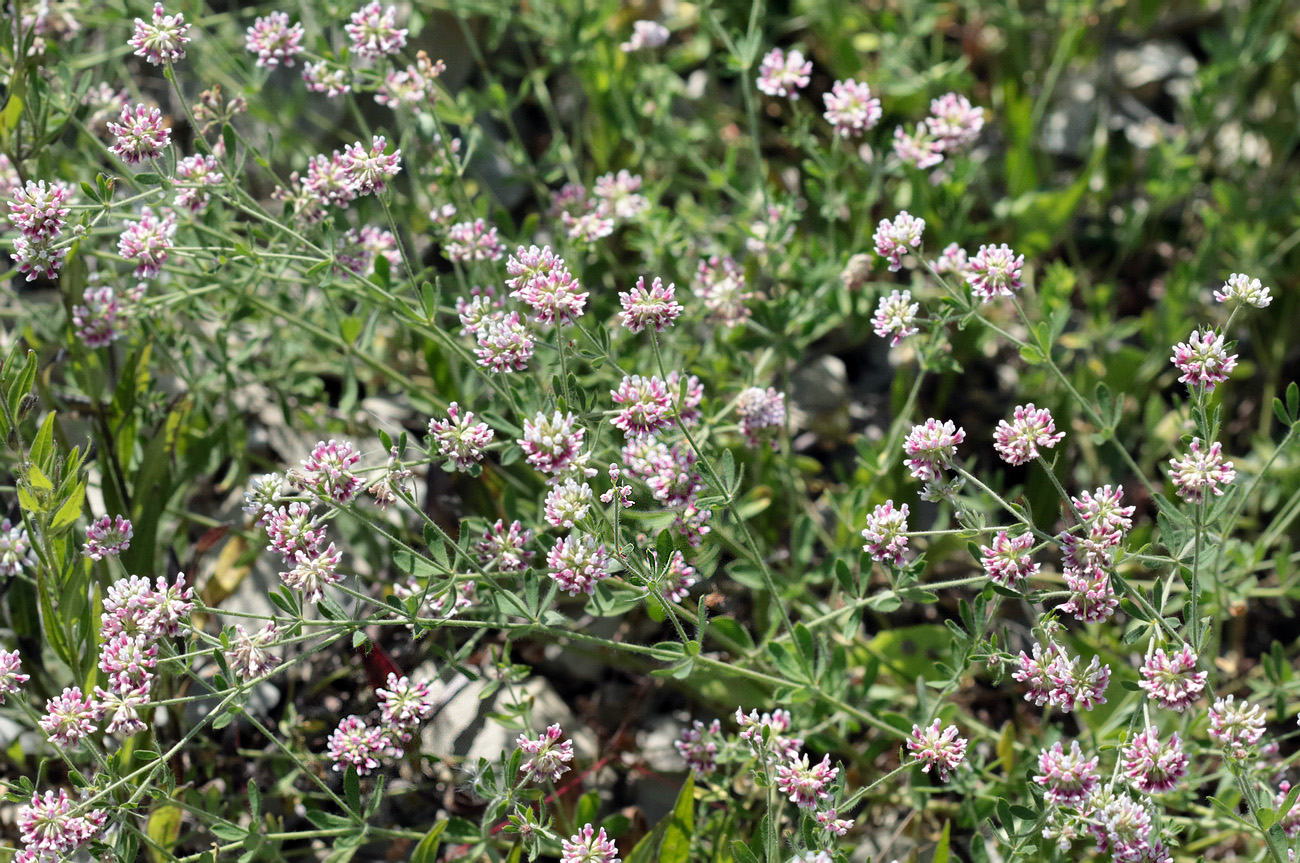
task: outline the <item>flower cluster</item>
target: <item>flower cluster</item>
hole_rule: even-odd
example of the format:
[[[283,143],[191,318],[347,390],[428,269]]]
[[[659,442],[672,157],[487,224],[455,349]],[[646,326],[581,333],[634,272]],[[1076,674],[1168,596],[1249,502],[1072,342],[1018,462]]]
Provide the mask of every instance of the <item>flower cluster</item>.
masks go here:
[[[281,65],[291,69],[295,64],[295,59],[304,49],[302,42],[306,33],[300,23],[290,24],[289,14],[274,10],[269,15],[256,18],[253,24],[246,30],[246,49],[256,56],[256,66],[266,68],[274,68]]]
[[[458,403],[453,402],[448,406],[446,419],[431,419],[428,426],[428,434],[438,446],[438,455],[449,458],[458,471],[467,471],[483,459],[486,448],[494,441],[495,433],[485,422],[474,423],[475,415],[468,411],[462,412]]]
[[[958,736],[958,728],[954,725],[943,727],[940,720],[935,719],[932,725],[923,729],[918,725],[914,725],[911,735],[907,740],[907,748],[912,758],[922,764],[922,771],[928,773],[933,769],[941,781],[947,781],[951,772],[955,770],[964,761],[968,742],[965,738]]]
[[[544,733],[535,738],[530,738],[521,733],[517,739],[516,745],[527,757],[521,765],[521,769],[525,777],[536,782],[544,781],[555,782],[566,772],[570,770],[569,764],[574,758],[573,745],[570,740],[560,740],[564,732],[559,724],[553,724],[546,729]]]
[[[22,523],[15,524],[6,518],[0,521],[0,575],[10,577],[16,576],[24,570],[35,566],[37,562],[34,549],[28,532]]]
[[[1227,303],[1232,301],[1253,306],[1257,308],[1264,308],[1270,305],[1272,301],[1270,288],[1263,286],[1260,279],[1250,277],[1244,274],[1232,273],[1221,289],[1213,294],[1215,300],[1221,303]]]
[[[104,515],[98,519],[87,528],[83,553],[94,560],[101,560],[106,556],[117,556],[129,548],[133,532],[133,527],[131,521],[119,515],[114,518]]]
[[[1021,465],[1040,456],[1039,447],[1052,448],[1064,438],[1064,432],[1057,432],[1052,415],[1047,408],[1036,408],[1033,403],[1015,406],[1012,423],[1000,419],[994,437],[994,447],[1003,460],[1013,465]]]
[[[1087,666],[1079,667],[1080,657],[1070,657],[1060,645],[1053,641],[1044,649],[1041,644],[1034,644],[1032,657],[1021,651],[1012,672],[1012,678],[1026,686],[1025,699],[1039,705],[1049,704],[1067,713],[1076,709],[1091,710],[1097,705],[1106,703],[1105,693],[1111,674],[1109,665],[1101,665],[1099,657],[1094,656]]]
[[[965,440],[965,431],[950,421],[941,422],[930,417],[925,423],[914,426],[904,440],[903,448],[908,457],[904,461],[911,475],[917,479],[928,482],[935,482],[942,479],[941,471],[950,467],[958,445]]]
[[[845,138],[859,136],[876,125],[881,120],[882,112],[880,100],[874,97],[869,86],[851,79],[834,81],[830,92],[823,95],[826,111],[823,116],[832,126],[838,135]]]
[[[115,139],[109,150],[129,165],[159,158],[170,144],[171,130],[164,126],[161,111],[156,107],[151,107],[144,104],[138,104],[133,107],[123,106],[118,122],[109,122],[106,127]]]
[[[1237,703],[1233,695],[1216,698],[1209,710],[1209,736],[1222,747],[1225,754],[1236,759],[1245,759],[1263,735],[1265,724],[1264,711],[1257,705],[1252,705],[1245,701]]]
[[[1223,334],[1215,331],[1203,331],[1198,329],[1192,333],[1187,341],[1174,345],[1171,361],[1181,373],[1179,381],[1191,387],[1202,386],[1207,393],[1213,391],[1216,385],[1227,380],[1237,363],[1237,355],[1228,355]]]
[[[1194,438],[1189,445],[1189,452],[1181,458],[1170,459],[1170,473],[1175,485],[1178,496],[1192,503],[1203,503],[1207,490],[1218,496],[1223,495],[1223,487],[1233,482],[1236,475],[1232,462],[1223,460],[1222,445],[1218,442],[1213,442],[1206,451],[1202,452],[1200,438]]]
[[[134,55],[142,57],[151,64],[158,65],[174,63],[186,57],[185,45],[191,41],[188,35],[191,26],[185,22],[183,14],[167,15],[161,3],[155,3],[150,22],[136,17],[134,24],[134,32],[128,44],[135,49]]]
[[[1048,749],[1042,750],[1037,758],[1040,774],[1033,777],[1034,782],[1044,787],[1044,796],[1049,804],[1055,806],[1080,807],[1098,785],[1098,758],[1084,759],[1078,741],[1072,741],[1069,753],[1065,752],[1061,742],[1057,742]]]
[[[910,509],[906,503],[895,509],[892,499],[883,504],[877,505],[867,519],[867,526],[860,532],[866,542],[861,549],[878,562],[891,564],[900,568],[904,564],[903,553],[907,546],[907,519]]]
[[[1031,532],[1025,532],[1013,537],[1004,529],[996,534],[990,546],[980,546],[982,564],[986,574],[990,580],[1007,588],[1016,589],[1022,588],[1025,582],[1039,572],[1040,564],[1033,563],[1030,554],[1035,541]]]
[[[1010,297],[1023,286],[1021,279],[1024,256],[1018,255],[1005,243],[998,246],[981,245],[976,255],[970,259],[967,268],[967,280],[973,295],[985,303],[999,296]]]
[[[620,859],[617,855],[618,850],[613,840],[609,839],[603,827],[597,832],[591,824],[587,824],[574,835],[562,842],[560,863],[620,863]]]
[[[692,289],[707,311],[711,322],[727,327],[734,327],[750,317],[750,311],[747,303],[756,295],[747,289],[745,271],[735,259],[729,256],[714,255],[700,261],[697,267],[695,280]]]
[[[777,445],[776,435],[784,425],[786,417],[785,395],[771,387],[751,387],[739,393],[735,405],[741,431],[750,447],[759,447],[766,440],[774,450]]]
[[[13,258],[28,282],[40,277],[52,279],[56,277],[66,254],[66,248],[55,246],[55,241],[62,233],[70,209],[71,191],[66,184],[56,181],[49,183],[28,181],[24,186],[14,184],[8,206],[10,223],[21,232],[15,240]]]
[[[336,772],[344,772],[351,766],[361,775],[367,775],[382,766],[385,761],[399,757],[405,744],[413,740],[413,732],[433,714],[438,704],[427,682],[412,682],[408,677],[389,672],[385,686],[376,689],[380,712],[379,721],[373,725],[358,715],[349,715],[340,722],[327,740],[327,753]]]
[[[902,268],[901,256],[911,250],[919,249],[925,227],[925,219],[914,217],[904,210],[897,215],[893,221],[886,219],[881,220],[873,236],[876,254],[889,261],[889,271],[896,272]]]
[[[873,326],[875,334],[882,338],[890,337],[890,347],[895,347],[905,338],[915,334],[919,331],[915,324],[919,304],[911,302],[912,292],[893,290],[890,295],[881,297],[873,316]]]
[[[760,63],[759,76],[756,83],[759,90],[772,97],[787,97],[794,101],[799,99],[799,91],[808,86],[812,69],[812,62],[806,59],[800,50],[791,50],[788,54],[779,48],[774,48],[765,55]]]
[[[675,286],[670,283],[665,287],[659,276],[654,278],[649,288],[645,286],[644,277],[639,277],[635,286],[630,292],[620,292],[619,297],[623,310],[620,316],[621,323],[632,333],[638,333],[651,326],[656,332],[662,332],[682,314],[683,308],[675,299]]]
[[[511,289],[510,296],[528,305],[539,323],[565,325],[574,323],[584,312],[589,293],[582,291],[577,280],[568,269],[563,259],[551,252],[549,246],[521,248],[506,263],[507,272],[511,277],[505,282]]]
[[[1189,645],[1185,644],[1178,650],[1168,655],[1163,648],[1156,648],[1147,658],[1140,670],[1141,679],[1137,685],[1162,707],[1180,712],[1189,708],[1203,693],[1208,677],[1208,671],[1196,670],[1199,658]]]

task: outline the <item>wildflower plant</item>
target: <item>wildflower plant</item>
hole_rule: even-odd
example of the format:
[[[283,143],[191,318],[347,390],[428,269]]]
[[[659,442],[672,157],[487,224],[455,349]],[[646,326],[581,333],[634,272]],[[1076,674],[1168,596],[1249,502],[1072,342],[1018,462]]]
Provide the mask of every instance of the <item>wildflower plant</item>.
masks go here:
[[[3,840],[17,861],[464,859],[579,863],[894,859],[1167,861],[1240,855],[1286,863],[1300,847],[1295,778],[1295,518],[1300,509],[1300,395],[1286,322],[1295,317],[1296,242],[1279,176],[1293,166],[1287,44],[1295,13],[1261,8],[1202,46],[1208,72],[1168,93],[1179,122],[1138,129],[1098,114],[1096,142],[1072,133],[1061,93],[1079,91],[1088,14],[990,13],[988,21],[813,3],[796,19],[702,3],[629,10],[565,5],[314,3],[294,8],[15,2],[0,41],[0,186],[4,271],[0,377],[0,712],[7,730]],[[1116,33],[1147,25],[1143,12],[1096,10]]]

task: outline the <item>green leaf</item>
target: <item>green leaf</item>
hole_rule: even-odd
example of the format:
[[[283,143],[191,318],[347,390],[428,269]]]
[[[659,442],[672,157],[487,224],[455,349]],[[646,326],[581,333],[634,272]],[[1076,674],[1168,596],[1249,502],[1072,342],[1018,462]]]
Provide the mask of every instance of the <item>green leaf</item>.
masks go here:
[[[951,822],[945,822],[944,827],[931,859],[932,863],[949,863],[950,857],[950,838]]]
[[[640,840],[625,859],[625,863],[689,863],[692,836],[694,832],[694,787],[693,774],[689,774],[680,792],[672,812],[648,834]],[[736,856],[737,861],[741,861],[742,857]],[[754,859],[751,853],[748,859]]]
[[[731,847],[733,859],[734,863],[759,863],[758,859],[745,843],[739,840],[733,840]]]
[[[1286,400],[1289,414],[1293,417],[1300,418],[1300,385],[1293,381],[1288,386],[1286,392]]]
[[[1278,398],[1274,398],[1273,403],[1273,411],[1280,423],[1288,427],[1293,425],[1294,421],[1289,413],[1284,406],[1282,400]]]
[[[140,184],[150,186],[161,185],[163,181],[162,175],[154,172],[143,172],[135,176],[136,181]]]
[[[448,823],[445,819],[434,824],[418,844],[412,853],[409,863],[437,863],[439,849],[442,835]]]
[[[44,492],[48,492],[53,490],[53,484],[39,467],[33,464],[29,468],[27,479],[28,484],[34,490]]]
[[[361,808],[361,796],[359,776],[357,771],[354,766],[349,766],[344,778],[344,788],[346,798],[349,808],[355,812]]]
[[[56,512],[51,523],[51,529],[56,532],[60,531],[74,523],[82,513],[86,490],[85,480],[78,482],[73,492],[63,503]]]

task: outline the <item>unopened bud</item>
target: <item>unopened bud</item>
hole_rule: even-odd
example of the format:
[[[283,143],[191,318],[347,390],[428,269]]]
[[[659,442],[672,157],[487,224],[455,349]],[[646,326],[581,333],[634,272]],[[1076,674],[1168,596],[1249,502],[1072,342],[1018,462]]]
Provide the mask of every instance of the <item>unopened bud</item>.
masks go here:
[[[871,272],[872,266],[872,257],[866,253],[860,253],[852,256],[847,263],[841,275],[841,281],[845,289],[851,291],[858,289],[865,283]]]

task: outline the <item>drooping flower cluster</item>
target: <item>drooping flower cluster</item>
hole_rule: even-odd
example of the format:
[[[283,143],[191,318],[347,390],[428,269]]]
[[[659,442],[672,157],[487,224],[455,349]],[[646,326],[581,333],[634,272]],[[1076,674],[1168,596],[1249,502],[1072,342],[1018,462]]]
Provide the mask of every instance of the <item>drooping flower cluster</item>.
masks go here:
[[[1203,331],[1199,329],[1191,333],[1187,342],[1178,343],[1174,346],[1171,361],[1181,373],[1179,381],[1191,387],[1201,386],[1207,393],[1213,391],[1216,385],[1227,380],[1237,363],[1237,355],[1227,353],[1223,334],[1212,330]]]
[[[1060,645],[1053,641],[1045,648],[1040,644],[1034,644],[1032,657],[1021,651],[1012,672],[1012,678],[1026,686],[1025,699],[1041,706],[1047,703],[1067,713],[1076,709],[1091,710],[1097,705],[1106,703],[1105,693],[1111,674],[1109,665],[1101,665],[1099,657],[1094,656],[1087,666],[1079,668],[1080,657],[1070,657]]]
[[[1207,451],[1202,452],[1200,438],[1194,438],[1189,445],[1189,452],[1181,458],[1170,459],[1170,473],[1175,485],[1178,496],[1192,503],[1204,502],[1207,490],[1220,497],[1223,493],[1223,487],[1233,482],[1236,474],[1231,461],[1224,461],[1222,454],[1222,444],[1213,441]]]
[[[1064,438],[1064,432],[1057,432],[1052,415],[1047,408],[1038,408],[1032,403],[1015,406],[1012,423],[1000,419],[994,435],[994,448],[1004,460],[1013,465],[1022,465],[1040,456],[1039,447],[1052,448]]]
[[[535,782],[547,781],[556,783],[563,774],[571,769],[568,765],[574,758],[573,743],[569,740],[560,740],[564,732],[559,724],[553,724],[535,739],[520,733],[515,745],[527,756],[520,768],[526,778]]]
[[[707,726],[699,720],[694,720],[691,726],[684,728],[679,739],[674,742],[674,746],[685,762],[688,768],[700,775],[708,775],[717,768],[717,759],[720,749],[721,725],[719,719],[715,719]]]
[[[1198,655],[1185,643],[1179,650],[1169,654],[1162,648],[1156,648],[1146,660],[1140,670],[1141,679],[1138,684],[1155,701],[1162,707],[1180,712],[1189,708],[1203,693],[1208,677],[1208,672],[1203,670],[1197,671]]]
[[[253,634],[248,633],[242,625],[235,625],[233,635],[229,638],[230,646],[224,655],[233,672],[243,680],[249,680],[267,675],[280,665],[281,659],[269,652],[268,648],[274,644],[281,633],[276,624],[272,622]]]
[[[188,35],[191,26],[186,23],[183,14],[166,14],[162,3],[155,3],[149,22],[136,17],[134,21],[134,32],[128,44],[135,49],[134,54],[154,65],[177,62],[186,56],[185,45],[192,40]]]
[[[1068,532],[1058,536],[1063,552],[1062,574],[1072,597],[1059,607],[1084,622],[1094,623],[1108,618],[1118,606],[1118,599],[1114,592],[1109,574],[1116,551],[1122,543],[1124,535],[1132,526],[1133,506],[1120,506],[1123,490],[1122,486],[1113,488],[1109,485],[1071,498],[1071,505],[1082,520],[1083,536]]]
[[[951,772],[955,770],[964,761],[968,741],[958,735],[958,728],[954,725],[943,727],[940,719],[935,719],[932,725],[923,729],[918,725],[914,725],[911,735],[907,740],[907,747],[912,758],[922,764],[922,771],[929,773],[933,768],[940,781],[947,781]]]
[[[901,256],[911,250],[919,249],[925,227],[925,220],[911,215],[905,210],[897,215],[893,221],[886,219],[881,220],[873,236],[876,254],[889,261],[889,271],[896,272],[902,268]]]
[[[903,553],[907,546],[907,519],[910,509],[906,503],[895,509],[892,499],[883,504],[877,505],[867,517],[867,526],[860,533],[866,541],[862,549],[878,562],[891,564],[900,568],[904,562]]]
[[[462,412],[458,403],[453,402],[448,406],[446,419],[431,419],[428,426],[428,434],[438,446],[438,455],[449,458],[459,471],[466,471],[482,460],[485,450],[495,439],[495,432],[484,422],[474,423],[475,415],[468,411]]]
[[[796,49],[786,52],[779,48],[773,48],[762,59],[756,84],[760,91],[772,97],[787,97],[794,101],[798,100],[800,90],[808,86],[812,69],[812,61],[806,60],[802,52]]]

